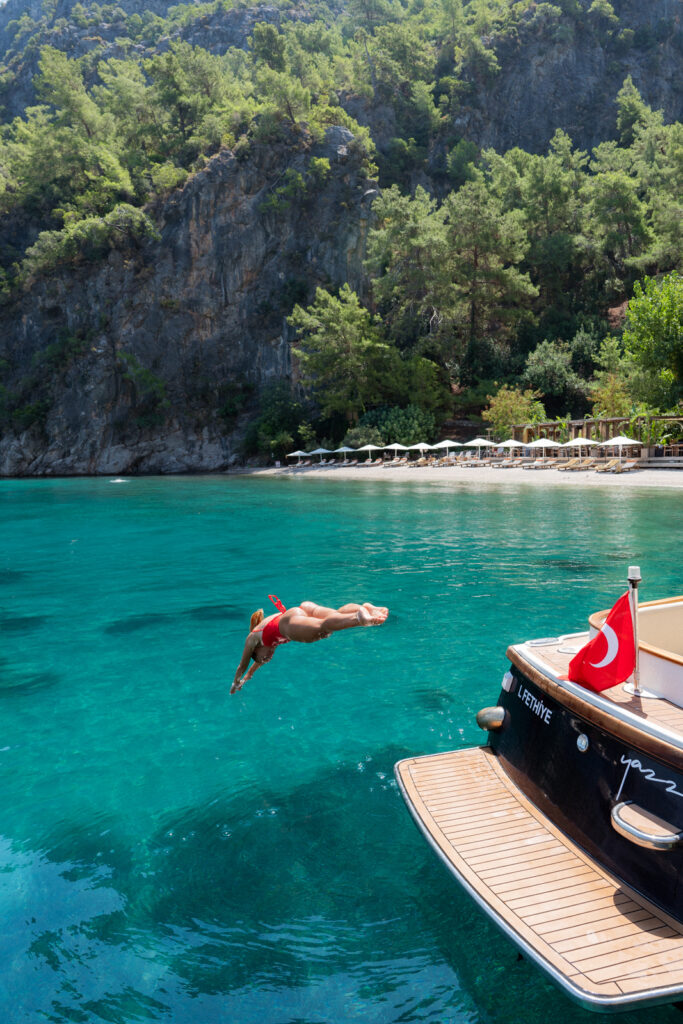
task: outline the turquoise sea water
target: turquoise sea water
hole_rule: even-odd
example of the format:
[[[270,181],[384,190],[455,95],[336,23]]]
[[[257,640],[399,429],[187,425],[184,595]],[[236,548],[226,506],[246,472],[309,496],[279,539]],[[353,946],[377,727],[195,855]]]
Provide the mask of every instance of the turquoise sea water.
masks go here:
[[[571,488],[443,486],[317,480],[310,478],[188,478],[3,482],[0,486],[0,778],[3,817],[0,837],[0,1022],[171,1022],[175,1024],[271,1024],[477,1022],[543,1024],[558,1012],[569,1023],[600,1019],[573,1006],[525,962],[457,887],[418,834],[396,790],[391,769],[398,757],[480,743],[474,712],[496,699],[510,641],[582,628],[589,612],[610,605],[623,589],[628,564],[641,564],[644,600],[682,592],[683,499],[679,493]],[[252,611],[274,592],[288,605],[309,598],[326,605],[366,599],[391,607],[390,621],[379,629],[351,630],[316,645],[288,645],[235,697],[227,696]],[[679,1014],[667,1007],[623,1016],[623,1021],[674,1024]]]

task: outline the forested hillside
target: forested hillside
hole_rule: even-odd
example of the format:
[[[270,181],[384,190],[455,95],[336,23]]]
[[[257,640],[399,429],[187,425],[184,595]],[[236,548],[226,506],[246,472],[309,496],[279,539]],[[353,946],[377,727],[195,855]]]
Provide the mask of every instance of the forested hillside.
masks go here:
[[[346,5],[312,3],[152,5],[9,1],[0,11],[0,322],[0,469],[6,473],[85,472],[219,468],[244,455],[271,454],[313,442],[436,433],[444,419],[487,416],[499,432],[514,418],[674,410],[683,393],[681,242],[683,167],[680,70],[683,47],[679,4],[565,0],[557,4],[517,0],[352,0]]]

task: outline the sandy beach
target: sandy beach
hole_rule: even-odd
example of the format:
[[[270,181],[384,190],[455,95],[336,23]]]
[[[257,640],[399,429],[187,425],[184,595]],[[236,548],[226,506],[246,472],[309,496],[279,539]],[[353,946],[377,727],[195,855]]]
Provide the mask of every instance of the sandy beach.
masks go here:
[[[256,469],[247,472],[256,475],[343,481],[386,481],[394,483],[423,483],[470,487],[510,485],[548,486],[575,488],[579,487],[683,489],[683,469],[640,469],[618,474],[591,471],[563,472],[556,469],[538,470],[485,466],[473,468],[460,466],[442,467],[322,466],[302,468],[291,467]]]

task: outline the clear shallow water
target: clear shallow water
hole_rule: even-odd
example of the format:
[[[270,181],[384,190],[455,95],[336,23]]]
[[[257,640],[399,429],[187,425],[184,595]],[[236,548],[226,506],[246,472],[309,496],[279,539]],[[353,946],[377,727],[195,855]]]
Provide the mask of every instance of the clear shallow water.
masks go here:
[[[479,743],[474,712],[497,697],[508,642],[583,627],[588,612],[609,605],[623,589],[627,564],[641,564],[644,600],[681,592],[682,499],[677,493],[505,486],[487,491],[418,485],[306,480],[179,478],[171,479],[32,481],[0,483],[0,778],[3,818],[0,830],[0,1019],[4,1022],[171,1022],[178,1024],[314,1024],[360,1020],[372,1024],[479,1022],[541,1024],[558,1012],[570,1023],[600,1019],[573,1006],[524,961],[453,883],[416,831],[395,788],[391,768],[398,757]],[[307,598],[332,604],[368,599],[391,606],[391,619],[382,629],[349,631],[315,646],[289,645],[234,698],[227,695],[253,608],[266,604],[269,591],[290,605]],[[680,1018],[672,1008],[624,1016],[622,1020],[668,1024]]]

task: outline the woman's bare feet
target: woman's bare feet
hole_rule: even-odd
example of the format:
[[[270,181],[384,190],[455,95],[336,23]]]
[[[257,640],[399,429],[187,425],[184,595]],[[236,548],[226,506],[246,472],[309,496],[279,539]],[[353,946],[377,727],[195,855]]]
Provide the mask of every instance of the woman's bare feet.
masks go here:
[[[388,615],[388,609],[383,607],[377,607],[366,601],[358,610],[357,615],[359,623],[364,626],[378,625],[384,623]]]

